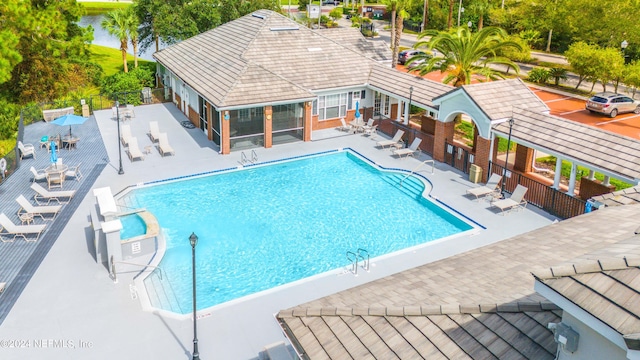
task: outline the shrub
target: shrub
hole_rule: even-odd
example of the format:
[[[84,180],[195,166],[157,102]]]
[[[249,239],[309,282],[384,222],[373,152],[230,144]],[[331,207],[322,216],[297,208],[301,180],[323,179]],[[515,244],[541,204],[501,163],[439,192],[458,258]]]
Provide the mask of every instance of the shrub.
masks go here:
[[[152,87],[154,83],[153,72],[150,72],[146,67],[138,67],[127,73],[118,73],[108,77],[104,78],[101,88],[101,93],[110,96],[117,93],[119,100],[124,103],[138,105],[141,103],[141,99],[140,92],[143,87]]]
[[[534,68],[529,72],[528,76],[528,80],[535,83],[544,84],[549,80],[550,76],[550,74],[548,70],[544,68],[541,68],[537,67],[539,68]]]

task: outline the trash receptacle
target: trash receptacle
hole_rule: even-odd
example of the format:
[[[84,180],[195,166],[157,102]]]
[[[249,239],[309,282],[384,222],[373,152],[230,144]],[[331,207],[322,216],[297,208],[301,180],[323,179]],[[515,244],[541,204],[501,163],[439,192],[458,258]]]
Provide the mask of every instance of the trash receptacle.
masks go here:
[[[480,180],[482,176],[482,169],[478,165],[472,164],[470,167],[469,180],[474,183],[478,183]]]

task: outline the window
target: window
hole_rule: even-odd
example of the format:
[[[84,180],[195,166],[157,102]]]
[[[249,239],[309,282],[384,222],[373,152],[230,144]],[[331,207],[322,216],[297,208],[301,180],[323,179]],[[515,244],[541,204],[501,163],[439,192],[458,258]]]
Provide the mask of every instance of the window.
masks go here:
[[[317,101],[318,105],[317,113],[320,120],[324,120],[334,118],[342,117],[346,115],[347,105],[347,93],[338,94],[323,96],[319,96]]]

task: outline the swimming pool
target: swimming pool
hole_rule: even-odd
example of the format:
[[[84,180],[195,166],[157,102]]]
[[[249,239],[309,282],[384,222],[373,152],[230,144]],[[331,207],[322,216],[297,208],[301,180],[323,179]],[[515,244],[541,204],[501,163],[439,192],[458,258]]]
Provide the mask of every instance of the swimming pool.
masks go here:
[[[192,307],[191,294],[191,248],[188,238],[193,231],[200,237],[197,247],[198,307],[202,309],[328,271],[350,265],[345,252],[366,249],[372,258],[404,249],[472,229],[470,225],[421,196],[425,184],[415,178],[408,178],[401,188],[398,184],[405,174],[380,171],[348,151],[341,152],[164,184],[132,190],[124,199],[131,207],[144,207],[156,216],[165,236],[166,251],[159,265],[162,270],[162,281],[151,275],[144,280],[152,306],[179,313],[188,313]]]

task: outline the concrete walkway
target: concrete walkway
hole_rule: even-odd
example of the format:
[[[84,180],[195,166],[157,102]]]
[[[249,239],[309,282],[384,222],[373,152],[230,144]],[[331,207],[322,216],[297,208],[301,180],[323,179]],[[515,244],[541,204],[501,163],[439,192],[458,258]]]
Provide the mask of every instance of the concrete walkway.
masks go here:
[[[55,359],[190,359],[192,347],[192,323],[190,315],[178,315],[156,310],[144,310],[139,299],[144,290],[131,280],[135,272],[119,275],[119,281],[114,284],[103,265],[96,262],[92,254],[91,227],[88,217],[95,200],[90,194],[78,200],[77,207],[30,279],[23,280],[24,289],[8,312],[0,328],[0,359],[46,358]],[[203,359],[257,359],[266,344],[285,340],[273,316],[280,310],[296,306],[374,280],[520,234],[549,224],[555,219],[533,207],[504,217],[491,210],[487,202],[473,200],[465,196],[465,190],[476,185],[469,182],[465,175],[446,165],[437,163],[433,175],[429,167],[419,171],[433,185],[430,198],[478,224],[476,229],[462,235],[390,256],[374,259],[372,270],[357,277],[342,274],[340,269],[198,312],[198,333],[200,353]],[[142,148],[152,144],[146,135],[149,120],[159,121],[160,130],[168,133],[170,143],[176,151],[175,156],[161,157],[155,148],[141,161],[131,162],[123,152],[124,175],[118,175],[119,160],[116,122],[111,119],[111,110],[96,112],[97,134],[106,147],[106,165],[91,187],[110,186],[114,193],[137,183],[237,166],[241,156],[237,153],[222,157],[199,129],[185,129],[179,124],[187,118],[171,104],[140,106],[135,109],[136,117],[129,123]],[[416,159],[398,160],[388,151],[375,148],[375,142],[361,135],[346,135],[334,129],[313,132],[313,141],[275,146],[270,149],[256,148],[260,162],[348,147],[386,168],[412,169],[428,157],[423,155]],[[24,165],[12,178],[28,183],[30,178]],[[1,304],[14,285],[9,283],[7,291],[0,296]],[[31,134],[33,125],[26,128],[26,133],[33,137],[40,134]]]

